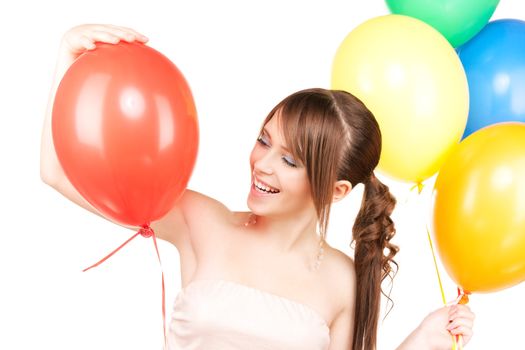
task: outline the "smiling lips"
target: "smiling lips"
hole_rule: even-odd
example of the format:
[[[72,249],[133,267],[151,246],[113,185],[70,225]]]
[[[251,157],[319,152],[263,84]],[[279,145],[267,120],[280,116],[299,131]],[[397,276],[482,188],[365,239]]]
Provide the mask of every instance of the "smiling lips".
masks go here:
[[[253,182],[255,189],[259,191],[259,192],[271,194],[276,194],[280,192],[279,190],[268,185],[260,181],[256,178],[254,176],[253,181]]]

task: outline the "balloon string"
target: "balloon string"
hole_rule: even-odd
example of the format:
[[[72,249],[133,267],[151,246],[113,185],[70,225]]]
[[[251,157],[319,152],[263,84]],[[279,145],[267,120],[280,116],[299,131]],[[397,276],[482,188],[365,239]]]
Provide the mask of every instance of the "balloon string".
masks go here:
[[[98,262],[89,267],[82,270],[84,272],[85,272],[101,264],[113,255],[118,251],[124,246],[132,240],[142,232],[139,231],[118,247],[105,257]]]
[[[411,192],[415,189],[417,188],[418,190],[418,194],[421,194],[422,190],[423,190],[424,186],[422,182],[419,182],[417,183],[410,188],[410,192]]]
[[[430,247],[432,254],[433,259],[437,277],[442,298],[443,304],[446,304],[446,300],[442,283],[439,271],[435,253],[432,241],[428,227],[426,228],[427,232],[427,235],[429,242]]]
[[[468,303],[469,302],[469,298],[468,295],[471,294],[467,291],[463,291],[460,287],[457,287],[458,295],[458,300],[457,304],[461,304],[464,305]],[[460,336],[457,336],[459,348],[459,350],[463,350],[463,339],[462,335],[458,335]]]
[[[433,259],[434,265],[439,286],[443,304],[446,305],[446,299],[442,282],[437,262],[436,256],[433,245],[428,224],[426,226],[427,236],[429,244]],[[422,182],[418,182],[409,190],[412,191],[417,188],[418,190],[418,195],[420,196],[423,190],[424,186]],[[453,341],[453,345],[452,350],[458,350],[457,346],[456,337],[450,335]],[[462,346],[460,349],[462,350]]]
[[[112,256],[132,240],[139,235],[141,235],[146,238],[153,237],[153,241],[156,252],[161,270],[162,278],[162,307],[163,325],[164,345],[164,349],[167,348],[166,327],[165,297],[165,288],[164,275],[160,256],[154,232],[149,225],[143,225],[139,230],[139,231],[106,256],[102,259],[96,263],[89,267],[84,269],[83,272],[85,272],[101,264]]]
[[[434,265],[438,281],[441,294],[442,298],[443,304],[446,305],[446,299],[438,267],[435,252],[433,246],[432,240],[430,234],[430,232],[427,225],[426,229],[430,247],[432,254]],[[457,344],[456,337],[452,336],[453,341],[453,345],[452,350],[457,350]]]
[[[157,255],[159,261],[159,265],[161,269],[162,279],[162,308],[163,324],[164,344],[164,348],[167,348],[166,327],[166,322],[165,301],[165,288],[164,275],[160,256],[156,240],[156,237],[153,233],[153,241]]]

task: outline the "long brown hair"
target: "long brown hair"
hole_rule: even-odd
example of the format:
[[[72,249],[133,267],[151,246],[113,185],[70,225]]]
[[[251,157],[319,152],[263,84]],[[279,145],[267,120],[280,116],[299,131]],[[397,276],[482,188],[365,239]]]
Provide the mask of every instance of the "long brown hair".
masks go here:
[[[282,101],[270,112],[263,125],[278,113],[284,139],[293,156],[305,166],[323,238],[326,234],[333,195],[334,183],[338,180],[348,180],[353,187],[362,182],[365,187],[362,204],[353,227],[354,258],[356,273],[356,292],[354,326],[352,350],[376,349],[377,329],[381,303],[382,281],[388,276],[393,277],[395,263],[392,259],[399,249],[390,242],[395,233],[394,225],[390,217],[396,202],[389,189],[376,178],[373,172],[379,161],[381,150],[381,135],[378,123],[372,114],[359,99],[345,91],[329,90],[317,88],[300,91],[289,96]]]

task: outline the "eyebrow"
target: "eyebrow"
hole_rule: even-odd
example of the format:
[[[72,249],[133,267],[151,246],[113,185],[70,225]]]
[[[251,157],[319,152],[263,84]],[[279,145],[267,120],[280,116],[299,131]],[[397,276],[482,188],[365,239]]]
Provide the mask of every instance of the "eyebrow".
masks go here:
[[[262,132],[262,133],[266,135],[270,140],[271,142],[271,137],[267,129],[265,128],[267,127],[263,127]],[[282,145],[280,145],[280,148],[289,153],[291,153],[291,152],[286,146]]]

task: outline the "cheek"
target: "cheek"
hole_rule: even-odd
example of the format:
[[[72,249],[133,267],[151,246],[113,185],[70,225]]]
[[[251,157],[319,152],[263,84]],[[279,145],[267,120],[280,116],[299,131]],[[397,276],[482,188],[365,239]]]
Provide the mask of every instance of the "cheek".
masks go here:
[[[288,183],[290,187],[289,188],[296,194],[300,195],[304,198],[305,197],[310,196],[310,187],[308,179],[306,175],[307,174],[290,174],[290,176],[288,176],[287,183]]]
[[[298,186],[300,183],[301,189],[301,191],[304,193],[305,197],[311,197],[311,191],[308,179],[305,176],[299,183],[298,181]]]

